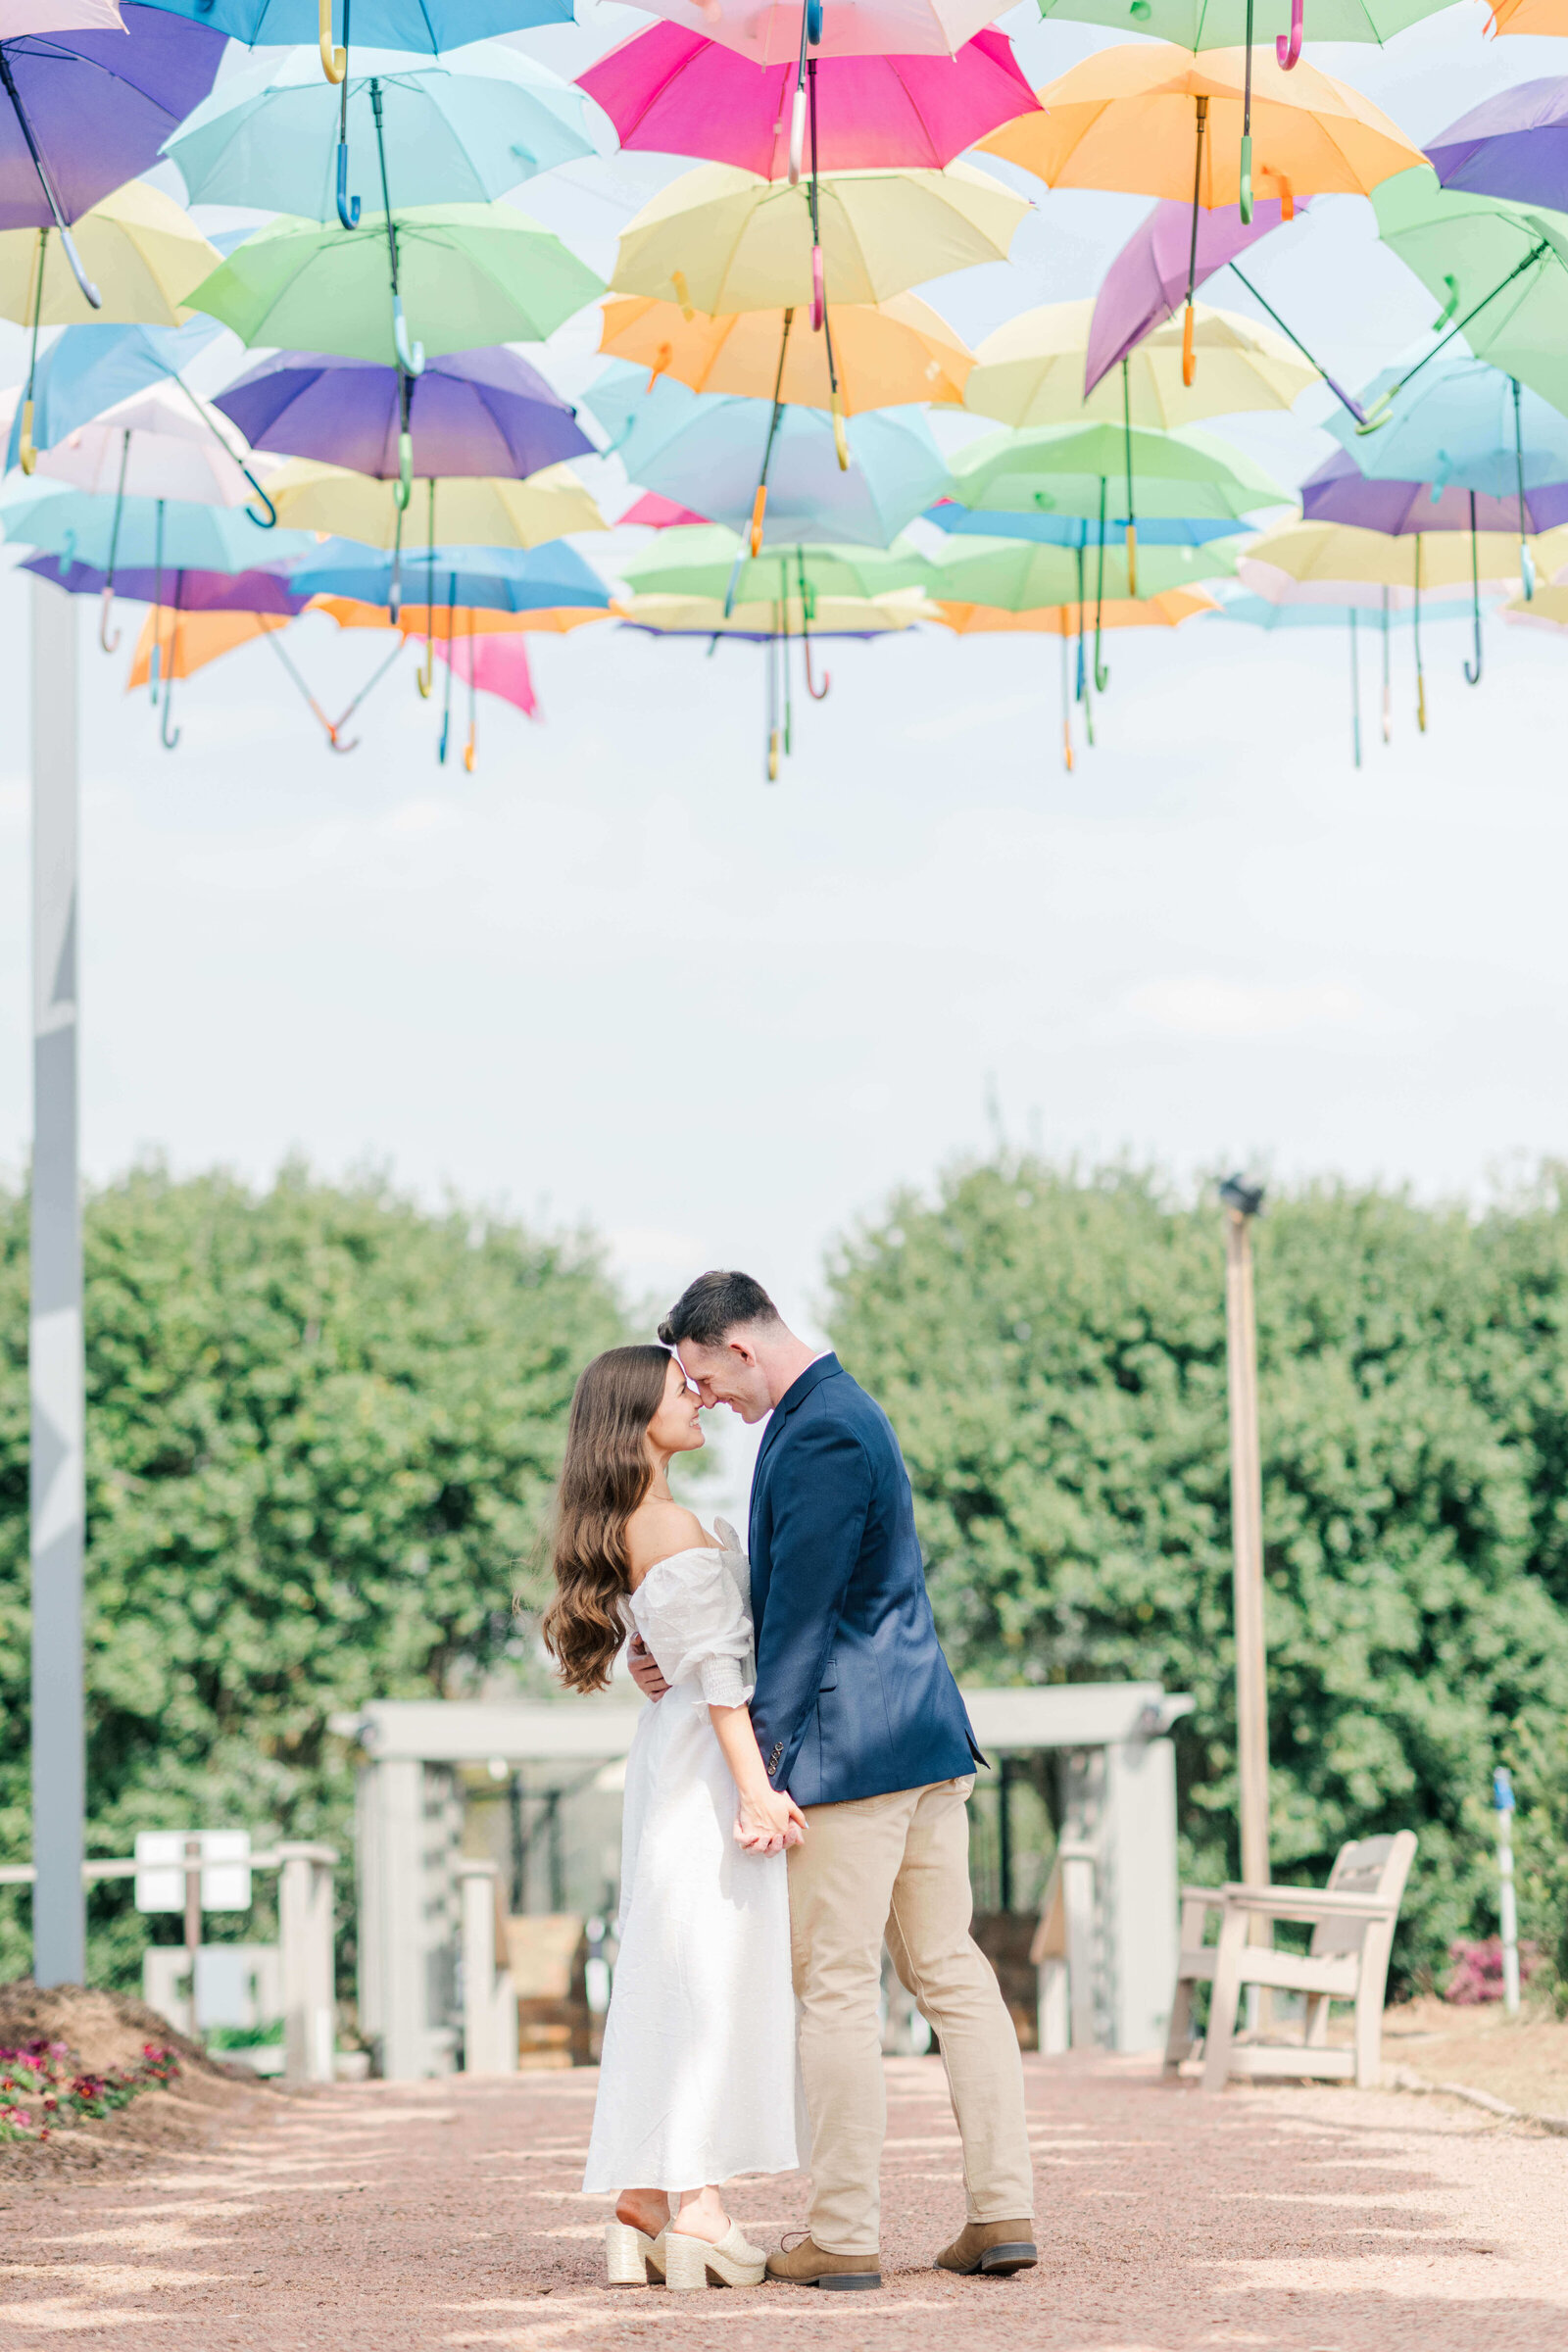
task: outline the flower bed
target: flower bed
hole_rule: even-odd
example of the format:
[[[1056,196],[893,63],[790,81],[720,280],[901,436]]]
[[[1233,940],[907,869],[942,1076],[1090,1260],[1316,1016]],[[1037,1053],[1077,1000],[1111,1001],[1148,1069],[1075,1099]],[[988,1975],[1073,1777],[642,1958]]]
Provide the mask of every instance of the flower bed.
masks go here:
[[[180,2072],[180,2058],[173,2049],[151,2041],[144,2044],[141,2059],[127,2066],[113,2066],[100,2073],[83,2070],[68,2044],[39,2037],[15,2048],[0,2048],[0,2141],[47,2140],[52,2129],[73,2119],[101,2118],[129,2104],[143,2089],[167,2086]]]

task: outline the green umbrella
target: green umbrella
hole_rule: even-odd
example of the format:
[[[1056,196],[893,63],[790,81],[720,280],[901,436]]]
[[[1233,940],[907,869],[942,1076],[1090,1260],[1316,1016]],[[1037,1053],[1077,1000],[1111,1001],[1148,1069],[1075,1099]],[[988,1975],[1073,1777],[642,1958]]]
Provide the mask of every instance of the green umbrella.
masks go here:
[[[1559,410],[1568,411],[1568,215],[1442,188],[1430,168],[1400,173],[1382,184],[1372,195],[1382,238],[1431,290],[1444,307],[1433,326],[1448,330],[1371,409],[1364,430],[1375,429],[1402,386],[1461,332],[1474,355],[1527,385]]]
[[[1288,38],[1294,14],[1291,0],[1039,0],[1041,17],[1095,24],[1163,39],[1194,51],[1239,46],[1248,39],[1250,22],[1255,39]],[[1385,43],[1400,30],[1450,4],[1450,0],[1310,0],[1309,37],[1319,41]]]
[[[554,235],[508,204],[415,207],[398,211],[395,221],[400,292],[412,332],[431,356],[507,342],[539,341],[604,291],[604,283]],[[366,215],[355,230],[283,216],[244,242],[184,300],[231,327],[246,344],[309,350],[399,366],[388,285],[388,220],[380,213]]]
[[[803,585],[808,599],[878,596],[899,589],[929,586],[935,567],[905,539],[885,550],[858,546],[771,546],[742,563],[733,600],[743,606],[800,596]],[[621,576],[639,593],[659,593],[697,597],[723,597],[729,587],[742,539],[724,525],[673,526],[661,531],[654,545],[621,566]]]
[[[1119,510],[1131,470],[1137,469],[1139,514],[1152,518],[1237,519],[1259,509],[1293,503],[1289,494],[1237,450],[1193,427],[1166,432],[1104,422],[1032,428],[991,435],[967,447],[952,464],[953,496],[968,509],[995,512],[1035,512],[1089,518],[1105,514],[1114,524],[1128,519]]]

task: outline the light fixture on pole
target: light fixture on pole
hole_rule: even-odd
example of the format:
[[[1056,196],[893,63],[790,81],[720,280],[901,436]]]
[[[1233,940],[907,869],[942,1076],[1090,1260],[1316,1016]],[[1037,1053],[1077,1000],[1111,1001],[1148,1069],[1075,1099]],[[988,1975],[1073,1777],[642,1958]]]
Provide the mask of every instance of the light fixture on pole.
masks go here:
[[[1266,1886],[1270,1879],[1266,1653],[1263,1609],[1262,1511],[1251,1225],[1263,1205],[1264,1188],[1237,1173],[1219,1184],[1219,1196],[1226,1213],[1227,1348],[1234,1573],[1234,1620],[1242,1878],[1248,1885]],[[1252,1941],[1272,1940],[1267,1921],[1253,1921]],[[1250,2025],[1258,2025],[1256,1987],[1250,1987]]]

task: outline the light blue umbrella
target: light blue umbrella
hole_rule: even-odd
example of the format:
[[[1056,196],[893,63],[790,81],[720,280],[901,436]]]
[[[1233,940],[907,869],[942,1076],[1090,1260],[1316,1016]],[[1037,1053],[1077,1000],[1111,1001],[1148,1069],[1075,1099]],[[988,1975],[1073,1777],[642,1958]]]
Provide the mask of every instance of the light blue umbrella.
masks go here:
[[[32,380],[32,439],[36,449],[50,448],[122,399],[178,373],[179,369],[220,330],[217,319],[199,316],[179,329],[91,323],[68,327],[39,357]],[[19,402],[4,462],[8,472],[19,463],[23,405]]]
[[[462,547],[404,552],[400,592],[405,603],[512,612],[546,610],[559,607],[607,609],[612,599],[603,580],[577,552],[561,540],[530,550]],[[292,569],[289,582],[295,593],[344,596],[376,606],[390,606],[395,587],[393,555],[350,540],[334,539],[312,547],[309,556]]]
[[[352,72],[339,88],[324,81],[316,48],[296,50],[281,61],[256,61],[196,108],[163,148],[184,176],[189,202],[260,208],[325,221],[334,216],[337,161],[346,134],[373,141],[375,105],[380,106],[392,186],[399,206],[494,200],[534,174],[595,152],[584,126],[586,96],[541,64],[500,43],[480,41],[445,59],[412,57],[405,52],[355,49]],[[349,225],[359,208],[349,200]]]
[[[847,420],[851,467],[840,470],[829,413],[791,405],[783,411],[769,467],[765,544],[850,543],[887,548],[903,528],[949,488],[948,467],[920,411],[908,408],[865,412]],[[646,370],[618,364],[605,372],[586,395],[586,404],[612,436],[611,448],[634,482],[736,530],[749,526],[774,408],[771,401],[696,393],[666,374],[648,392]]]
[[[1070,547],[1105,545],[1120,546],[1125,538],[1126,521],[1056,514],[971,510],[950,499],[928,509],[923,518],[949,534],[1026,540],[1039,544]],[[1143,518],[1137,522],[1139,544],[1153,547],[1202,547],[1213,541],[1237,535],[1243,527],[1233,518]]]
[[[1483,360],[1451,354],[1416,370],[1396,366],[1379,375],[1360,398],[1371,416],[1383,394],[1400,386],[1375,430],[1359,432],[1349,417],[1337,417],[1327,426],[1370,478],[1432,483],[1434,500],[1450,486],[1517,504],[1526,600],[1534,589],[1534,562],[1526,542],[1533,521],[1526,510],[1526,489],[1568,482],[1568,418],[1540,396]]]
[[[186,569],[235,573],[263,564],[272,567],[316,550],[314,533],[258,527],[244,510],[141,498],[117,499],[76,490],[64,483],[21,477],[0,492],[0,531],[7,540],[102,570],[110,568],[112,547],[118,568]]]

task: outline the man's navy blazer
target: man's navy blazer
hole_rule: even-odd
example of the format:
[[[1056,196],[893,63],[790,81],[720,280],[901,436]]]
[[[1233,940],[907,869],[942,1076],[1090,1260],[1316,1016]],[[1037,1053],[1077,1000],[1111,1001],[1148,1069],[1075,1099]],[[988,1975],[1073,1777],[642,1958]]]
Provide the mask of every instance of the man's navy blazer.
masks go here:
[[[758,1680],[751,1712],[769,1780],[804,1806],[852,1800],[923,1786],[969,1773],[979,1757],[965,1708],[937,1638],[916,1536],[910,1488],[893,1429],[881,1409],[829,1353],[808,1366],[777,1403],[760,1449],[751,1495],[749,1540]]]

